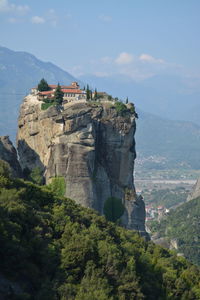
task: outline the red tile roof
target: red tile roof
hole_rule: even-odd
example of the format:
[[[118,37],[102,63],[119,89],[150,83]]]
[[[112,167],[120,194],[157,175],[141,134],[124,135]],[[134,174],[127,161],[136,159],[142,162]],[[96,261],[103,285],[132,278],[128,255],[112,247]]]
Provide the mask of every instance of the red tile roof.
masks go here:
[[[85,91],[83,91],[79,89],[70,89],[72,88],[68,89],[62,89],[64,88],[60,89],[65,93],[80,94],[85,94]],[[39,92],[39,95],[45,96],[46,95],[53,95],[54,93],[54,91],[50,90],[52,91],[45,91]]]
[[[61,85],[61,89],[68,89],[68,88],[72,89],[76,89],[78,87],[71,85],[69,86]],[[56,86],[58,85],[54,85],[50,84],[49,87],[53,89],[58,87]]]
[[[68,88],[67,89],[63,89],[61,90],[65,93],[69,93],[82,94],[85,92],[79,89],[73,89],[69,88],[71,89]]]
[[[49,87],[53,89],[57,87],[57,85],[51,85],[50,83]]]
[[[38,93],[40,94],[38,95],[49,95],[55,93],[52,91],[43,91]]]

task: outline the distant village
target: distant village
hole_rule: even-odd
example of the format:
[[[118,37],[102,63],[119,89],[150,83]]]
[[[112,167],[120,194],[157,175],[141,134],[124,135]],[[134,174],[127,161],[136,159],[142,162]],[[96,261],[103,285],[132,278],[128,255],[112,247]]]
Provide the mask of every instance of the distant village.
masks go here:
[[[161,206],[155,207],[154,206],[150,204],[145,206],[146,214],[146,221],[155,220],[155,219],[160,220],[161,218],[169,213],[169,209],[166,208],[166,207],[159,205]]]

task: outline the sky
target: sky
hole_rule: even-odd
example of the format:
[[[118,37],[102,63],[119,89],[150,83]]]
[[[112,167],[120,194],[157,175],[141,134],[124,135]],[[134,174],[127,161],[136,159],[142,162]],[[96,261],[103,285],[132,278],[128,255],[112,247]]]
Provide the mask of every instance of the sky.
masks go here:
[[[74,1],[62,0],[0,0],[0,45],[18,51],[26,51],[45,61],[49,61],[54,63],[77,77],[86,74],[91,74],[101,77],[112,76],[116,74],[124,75],[135,81],[141,81],[156,75],[174,75],[178,74],[187,78],[195,78],[194,84],[199,85],[200,81],[200,16],[200,0],[111,0],[78,0]]]

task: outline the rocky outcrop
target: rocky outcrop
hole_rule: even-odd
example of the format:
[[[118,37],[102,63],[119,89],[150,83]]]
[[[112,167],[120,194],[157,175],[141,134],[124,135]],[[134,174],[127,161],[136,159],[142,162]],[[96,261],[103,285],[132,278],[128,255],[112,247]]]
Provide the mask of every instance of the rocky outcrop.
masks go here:
[[[83,206],[93,208],[103,214],[104,203],[109,197],[113,197],[122,199],[125,206],[125,212],[122,218],[123,225],[129,228],[135,229],[146,235],[144,223],[145,217],[144,201],[136,196],[133,180],[133,173],[135,154],[135,143],[134,136],[136,128],[134,113],[129,110],[122,116],[117,111],[114,105],[109,103],[99,104],[95,104],[83,102],[75,102],[64,107],[51,107],[45,111],[41,110],[41,104],[36,97],[30,95],[25,98],[20,111],[18,135],[17,140],[19,157],[22,167],[32,169],[37,166],[44,170],[44,174],[47,184],[54,177],[61,176],[65,178],[66,188],[66,196],[74,200]]]
[[[22,171],[17,157],[17,153],[11,141],[10,141],[8,136],[0,136],[0,160],[2,160],[6,161],[9,165],[11,169],[12,175],[16,177],[21,177],[22,175]]]
[[[189,194],[187,198],[187,201],[189,201],[196,198],[200,197],[200,178],[199,178],[193,187],[192,190]]]

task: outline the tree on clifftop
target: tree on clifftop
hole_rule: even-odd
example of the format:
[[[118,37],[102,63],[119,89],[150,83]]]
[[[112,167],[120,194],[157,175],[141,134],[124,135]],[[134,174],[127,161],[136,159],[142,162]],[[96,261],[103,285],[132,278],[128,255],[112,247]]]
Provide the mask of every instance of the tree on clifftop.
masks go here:
[[[56,88],[54,96],[55,102],[57,105],[61,105],[63,101],[63,98],[64,94],[61,89],[61,87],[58,82],[57,88]]]
[[[42,78],[38,85],[38,90],[41,91],[46,91],[50,90],[50,88],[47,82],[44,78]]]
[[[87,83],[86,94],[86,100],[89,101],[91,97],[91,92],[89,88],[89,86]]]
[[[98,96],[97,95],[97,89],[95,87],[94,98],[95,102],[96,101]]]

